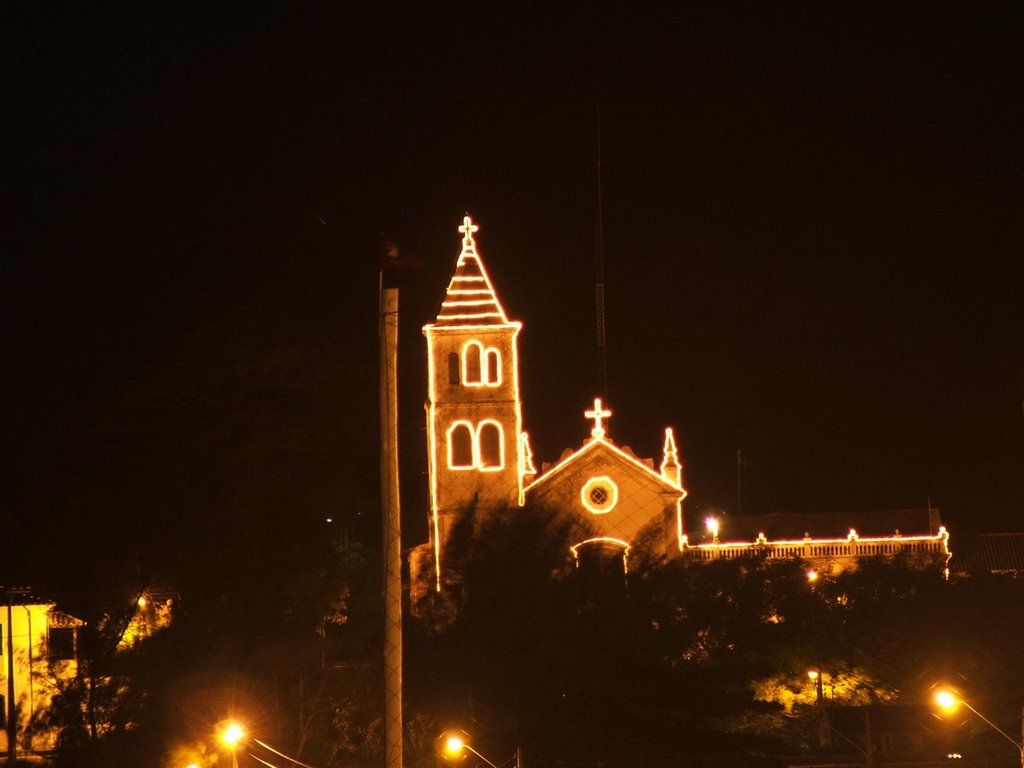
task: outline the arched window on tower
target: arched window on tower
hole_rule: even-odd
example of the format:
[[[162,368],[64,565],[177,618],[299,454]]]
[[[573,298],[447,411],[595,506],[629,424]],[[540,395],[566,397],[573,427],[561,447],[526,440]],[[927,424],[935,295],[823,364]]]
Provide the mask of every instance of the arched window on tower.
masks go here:
[[[461,362],[458,352],[453,352],[448,355],[448,383],[452,386],[458,386],[461,382]]]
[[[481,367],[482,347],[480,343],[475,341],[468,342],[464,349],[464,380],[467,385],[481,384]]]
[[[479,454],[479,465],[481,469],[499,469],[503,467],[502,444],[502,433],[500,424],[492,421],[486,421],[480,425],[478,434]]]
[[[492,385],[496,385],[500,384],[500,356],[498,350],[490,347],[486,352],[486,372],[485,383]]]
[[[458,422],[451,427],[448,433],[449,467],[453,469],[469,469],[474,466],[473,447],[473,434],[470,425],[464,422]]]

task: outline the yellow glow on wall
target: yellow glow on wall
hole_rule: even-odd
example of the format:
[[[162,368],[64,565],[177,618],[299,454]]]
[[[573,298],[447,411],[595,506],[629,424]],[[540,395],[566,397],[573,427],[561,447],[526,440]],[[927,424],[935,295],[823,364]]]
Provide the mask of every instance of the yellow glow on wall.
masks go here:
[[[580,495],[581,502],[588,511],[594,514],[606,514],[612,511],[618,502],[619,491],[618,487],[610,477],[606,476],[592,477],[583,485]]]
[[[127,625],[124,629],[117,645],[118,650],[125,650],[135,646],[139,642],[170,626],[173,620],[174,601],[170,599],[159,601],[153,600],[150,596],[143,594],[136,601],[136,609]]]

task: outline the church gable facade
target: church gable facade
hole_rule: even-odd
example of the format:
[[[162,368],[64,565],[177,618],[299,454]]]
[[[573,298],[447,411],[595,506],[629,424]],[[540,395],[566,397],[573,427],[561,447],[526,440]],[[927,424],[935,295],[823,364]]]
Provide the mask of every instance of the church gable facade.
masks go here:
[[[428,382],[426,413],[430,513],[429,544],[435,590],[442,587],[446,544],[456,520],[467,511],[512,514],[526,503],[568,511],[589,521],[593,535],[571,547],[578,563],[582,547],[627,554],[641,536],[661,554],[678,554],[699,561],[750,556],[800,558],[810,564],[809,579],[820,569],[832,571],[853,567],[861,557],[893,557],[904,554],[945,568],[949,559],[948,534],[934,510],[910,523],[896,513],[880,513],[879,520],[863,524],[861,533],[852,525],[839,536],[830,528],[828,515],[812,515],[798,521],[795,516],[780,516],[779,520],[801,527],[802,537],[776,531],[779,521],[739,517],[724,521],[708,520],[708,534],[688,536],[685,529],[683,471],[672,429],[666,429],[660,464],[636,457],[627,447],[619,447],[607,436],[607,421],[612,415],[599,398],[584,415],[594,422],[589,439],[537,473],[524,427],[519,385],[518,337],[522,324],[507,317],[476,247],[477,225],[467,215],[459,228],[463,245],[436,319],[422,328],[427,342]],[[419,550],[413,570],[420,574],[425,553]]]
[[[660,527],[659,549],[666,551],[679,550],[682,533],[682,503],[686,494],[681,485],[681,471],[671,431],[667,431],[666,448],[660,471],[654,470],[653,461],[637,459],[629,449],[616,446],[607,436],[602,422],[612,415],[597,398],[592,409],[585,414],[596,421],[590,437],[577,451],[567,453],[559,463],[547,469],[524,490],[527,501],[546,507],[568,510],[587,520],[595,534],[592,538],[579,542],[572,548],[575,555],[581,547],[591,544],[618,547],[627,553],[642,530],[651,524]]]

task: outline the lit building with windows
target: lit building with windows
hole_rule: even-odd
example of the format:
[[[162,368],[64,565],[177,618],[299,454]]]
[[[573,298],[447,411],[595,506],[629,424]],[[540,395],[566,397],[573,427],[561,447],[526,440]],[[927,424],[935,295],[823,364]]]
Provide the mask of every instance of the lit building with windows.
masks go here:
[[[10,736],[14,734],[15,752],[18,757],[28,757],[53,750],[56,745],[56,732],[28,730],[27,726],[49,707],[57,678],[71,678],[76,674],[78,633],[83,621],[55,609],[55,603],[32,596],[26,589],[4,589],[6,601],[0,612],[0,634],[2,638],[2,669],[0,673],[0,693],[3,727],[0,737],[0,753],[9,754]]]
[[[477,225],[466,215],[460,228],[462,247],[437,318],[423,328],[427,343],[428,393],[426,408],[430,517],[430,544],[435,589],[441,589],[446,547],[454,522],[469,509],[482,513],[512,509],[528,503],[575,512],[589,523],[592,534],[571,547],[577,562],[591,552],[627,561],[628,552],[640,542],[662,554],[675,554],[703,561],[752,554],[801,558],[818,570],[834,571],[855,566],[859,557],[907,554],[946,566],[949,557],[948,536],[933,508],[921,514],[901,513],[849,516],[841,522],[834,516],[773,516],[769,519],[739,517],[717,522],[711,541],[687,534],[685,529],[683,467],[672,428],[664,430],[660,461],[641,457],[610,439],[608,425],[612,413],[598,397],[584,414],[592,423],[589,436],[579,448],[566,450],[558,461],[536,468],[523,422],[517,344],[522,323],[509,319],[494,289],[476,245]],[[423,552],[413,553],[412,572],[421,574]]]

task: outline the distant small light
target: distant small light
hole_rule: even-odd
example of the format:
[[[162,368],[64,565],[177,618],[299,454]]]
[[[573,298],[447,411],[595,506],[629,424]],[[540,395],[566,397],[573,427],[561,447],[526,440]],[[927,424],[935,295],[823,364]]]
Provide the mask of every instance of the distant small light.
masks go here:
[[[812,680],[817,680],[819,676],[819,672],[816,670],[809,670],[807,673],[808,678]]]
[[[328,517],[327,519],[326,517],[326,521],[327,523],[331,523],[333,522],[333,518]]]
[[[140,596],[137,601],[138,607],[143,609],[147,606],[148,602],[145,596]]]
[[[962,759],[962,754],[954,752],[947,754],[947,758],[950,759]]]
[[[820,577],[817,571],[812,569],[807,572],[807,578],[809,582],[814,582]]]

